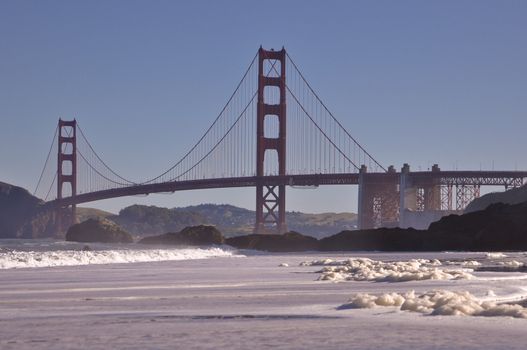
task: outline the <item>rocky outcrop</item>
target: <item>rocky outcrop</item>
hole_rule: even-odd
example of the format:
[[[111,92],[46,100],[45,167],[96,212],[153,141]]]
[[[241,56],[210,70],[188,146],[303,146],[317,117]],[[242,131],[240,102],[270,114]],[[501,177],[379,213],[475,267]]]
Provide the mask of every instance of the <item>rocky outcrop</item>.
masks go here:
[[[68,230],[66,234],[66,241],[87,242],[118,243],[129,243],[133,242],[132,236],[116,224],[106,219],[89,219],[81,223],[72,225]]]
[[[527,250],[527,202],[513,205],[498,203],[490,206],[484,210],[462,215],[451,215],[442,218],[438,221],[431,224],[428,230],[420,230],[393,228],[389,229],[385,228],[371,230],[345,231],[330,237],[320,240],[320,250],[325,251],[370,250],[389,251],[443,251],[447,250],[464,251]]]
[[[239,249],[253,249],[274,252],[288,252],[309,251],[318,249],[318,240],[312,237],[303,235],[296,232],[288,232],[282,235],[272,234],[254,234],[243,236],[232,237],[227,239],[225,243]]]
[[[424,231],[416,230],[412,228],[407,229],[395,228],[381,228],[377,229],[348,231],[343,231],[335,235],[321,239],[319,243],[319,250],[324,251],[348,251],[369,250],[392,251],[414,251],[423,249]]]
[[[513,188],[504,192],[494,192],[486,194],[480,197],[473,200],[467,207],[464,212],[467,213],[478,211],[486,209],[489,205],[497,203],[512,204],[518,204],[527,201],[527,185],[521,186],[523,187]]]
[[[43,201],[32,195],[28,191],[23,188],[5,183],[0,182],[0,238],[32,238],[49,237],[55,235],[53,224],[53,213],[43,209]]]
[[[527,250],[527,202],[511,205],[502,203],[492,204],[484,210],[465,214],[460,216],[452,215],[444,217],[438,221],[431,224],[428,230],[429,238],[432,242],[443,250]]]
[[[205,245],[224,244],[225,239],[220,231],[213,226],[207,225],[200,225],[198,226],[191,226],[185,228],[179,232],[173,233],[168,233],[156,236],[146,237],[137,242],[143,244],[160,244],[181,245],[200,246]]]

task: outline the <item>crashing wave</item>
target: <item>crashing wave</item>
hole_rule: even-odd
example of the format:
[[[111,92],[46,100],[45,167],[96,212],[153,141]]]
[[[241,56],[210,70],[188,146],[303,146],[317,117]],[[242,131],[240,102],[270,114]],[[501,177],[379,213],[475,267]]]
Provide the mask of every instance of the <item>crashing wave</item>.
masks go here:
[[[241,257],[241,255],[236,255],[231,251],[215,247],[204,249],[200,248],[174,249],[128,250],[101,250],[85,251],[73,250],[30,252],[16,250],[0,253],[0,269],[39,267],[72,266],[98,264],[133,263],[140,262],[172,261],[179,260],[204,259],[218,257]]]

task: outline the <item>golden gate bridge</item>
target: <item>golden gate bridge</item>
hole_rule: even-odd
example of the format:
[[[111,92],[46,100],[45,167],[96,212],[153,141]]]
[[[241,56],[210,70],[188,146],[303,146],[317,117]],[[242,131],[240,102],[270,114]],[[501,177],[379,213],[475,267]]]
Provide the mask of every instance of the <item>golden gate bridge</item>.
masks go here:
[[[226,104],[202,136],[183,157],[157,176],[143,181],[134,180],[117,172],[102,159],[88,140],[79,122],[75,120],[59,120],[47,158],[34,193],[44,199],[47,207],[54,210],[56,228],[61,231],[73,222],[77,204],[123,196],[213,188],[256,187],[256,208],[255,233],[282,233],[288,231],[285,215],[286,201],[286,187],[291,186],[358,185],[358,226],[362,229],[384,226],[411,226],[418,216],[438,217],[448,213],[462,211],[474,198],[479,197],[481,186],[502,186],[506,188],[522,186],[527,175],[527,171],[443,171],[435,164],[430,171],[411,172],[406,163],[398,173],[393,166],[384,167],[346,130],[319,97],[284,48],[278,51],[264,49],[260,47]]]

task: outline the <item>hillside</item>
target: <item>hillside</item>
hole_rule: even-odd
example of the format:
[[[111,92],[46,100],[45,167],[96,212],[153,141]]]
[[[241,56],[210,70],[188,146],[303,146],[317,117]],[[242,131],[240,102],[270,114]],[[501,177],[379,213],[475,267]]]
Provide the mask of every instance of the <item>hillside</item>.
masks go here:
[[[132,234],[141,236],[145,235],[160,234],[168,232],[176,232],[181,230],[187,226],[193,226],[201,224],[208,223],[199,213],[191,212],[187,212],[153,206],[136,205],[132,205],[121,210],[118,215],[113,215],[106,217],[113,221]]]
[[[43,201],[29,193],[26,189],[5,183],[0,182],[0,238],[28,238],[47,237],[53,235],[53,230],[50,224],[51,214],[42,210]]]
[[[255,217],[255,212],[250,210],[229,205],[204,204],[200,205],[169,209],[152,206],[135,205],[122,209],[118,215],[108,216],[107,218],[117,223],[134,235],[148,235],[179,231],[187,226],[206,224],[214,225],[227,236],[232,236],[252,233]],[[297,212],[287,212],[287,221],[289,230],[298,231],[316,237],[324,237],[345,230],[354,229],[356,225],[356,214],[350,213],[335,213],[309,214]]]

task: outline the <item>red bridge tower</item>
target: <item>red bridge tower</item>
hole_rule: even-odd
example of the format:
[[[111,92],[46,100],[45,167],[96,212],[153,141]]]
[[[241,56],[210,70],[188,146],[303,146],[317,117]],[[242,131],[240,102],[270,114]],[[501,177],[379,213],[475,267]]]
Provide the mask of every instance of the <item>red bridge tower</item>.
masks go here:
[[[75,197],[77,192],[77,155],[76,128],[77,124],[75,119],[71,121],[65,121],[59,118],[58,133],[58,145],[57,196],[58,202],[56,226],[59,233],[69,228],[69,226],[75,222],[76,214],[76,205],[71,205],[71,213],[64,209],[60,203],[61,199],[67,196],[69,191],[64,188],[64,184],[70,184],[71,197]]]
[[[286,67],[286,52],[284,48],[279,51],[268,51],[260,47],[259,54],[258,90],[257,113],[257,170],[258,182],[256,188],[256,218],[255,233],[266,233],[273,232],[281,234],[287,231],[285,219],[285,185],[274,186],[265,184],[264,175],[264,168],[266,151],[277,152],[278,164],[278,175],[286,175]],[[271,116],[276,116],[279,124],[279,130],[278,137],[268,137],[265,133],[265,119]],[[279,91],[279,104],[270,104],[266,87],[277,87]],[[280,65],[279,72],[274,67],[278,61]],[[266,60],[271,68],[266,72]]]

